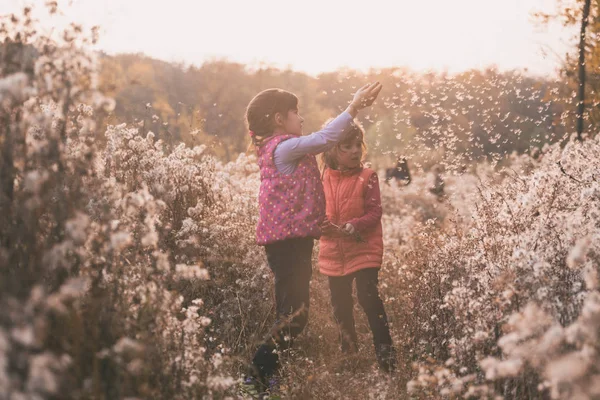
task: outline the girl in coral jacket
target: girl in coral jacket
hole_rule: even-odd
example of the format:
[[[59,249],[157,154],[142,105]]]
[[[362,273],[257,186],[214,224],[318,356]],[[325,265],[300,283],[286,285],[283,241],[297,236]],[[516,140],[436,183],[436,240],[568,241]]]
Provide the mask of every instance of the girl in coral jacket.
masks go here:
[[[357,352],[357,341],[353,313],[352,283],[356,281],[358,301],[366,314],[373,337],[376,356],[380,367],[388,373],[395,369],[395,352],[392,342],[384,306],[378,292],[378,273],[381,266],[383,253],[383,244],[381,218],[382,214],[379,183],[376,172],[363,166],[362,161],[366,147],[364,141],[364,130],[357,124],[353,122],[351,130],[343,140],[322,155],[324,165],[323,184],[326,201],[326,219],[322,225],[322,236],[320,240],[319,263],[320,272],[328,277],[334,316],[340,330],[341,348],[343,353]]]

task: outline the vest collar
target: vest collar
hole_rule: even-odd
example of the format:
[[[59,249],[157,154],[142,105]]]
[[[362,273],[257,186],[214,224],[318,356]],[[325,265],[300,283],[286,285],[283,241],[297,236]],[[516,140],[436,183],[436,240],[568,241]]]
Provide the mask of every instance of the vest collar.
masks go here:
[[[329,173],[330,175],[335,177],[348,176],[352,176],[358,174],[359,174],[364,170],[363,165],[352,169],[340,170],[329,169]]]

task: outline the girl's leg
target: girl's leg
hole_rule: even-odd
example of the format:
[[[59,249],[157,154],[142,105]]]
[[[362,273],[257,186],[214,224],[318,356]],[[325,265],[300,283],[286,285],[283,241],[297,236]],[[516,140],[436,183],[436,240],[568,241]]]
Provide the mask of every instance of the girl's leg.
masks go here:
[[[312,273],[312,252],[314,240],[310,238],[298,238],[286,240],[265,246],[269,267],[273,272],[275,280],[275,295],[277,316],[276,321],[264,343],[258,349],[253,360],[253,364],[258,371],[259,377],[263,382],[276,371],[279,365],[278,355],[274,351],[277,346],[284,349],[289,347],[294,339],[304,328],[308,320],[309,294],[309,285]]]
[[[395,351],[393,347],[388,322],[383,303],[378,292],[378,268],[368,268],[355,272],[356,280],[358,300],[368,319],[369,325],[373,335],[373,340],[378,361],[381,367],[387,371],[393,370],[395,366]]]
[[[290,244],[282,251],[267,257],[275,276],[275,289],[277,320],[272,330],[273,335],[278,345],[285,349],[291,346],[293,339],[302,332],[308,321],[309,305],[309,289],[312,272],[312,253],[314,241],[311,237],[285,240]]]
[[[355,352],[357,349],[357,338],[355,330],[355,324],[353,314],[352,282],[355,276],[352,275],[337,277],[329,277],[329,283],[334,316],[340,331],[341,349],[343,353]]]

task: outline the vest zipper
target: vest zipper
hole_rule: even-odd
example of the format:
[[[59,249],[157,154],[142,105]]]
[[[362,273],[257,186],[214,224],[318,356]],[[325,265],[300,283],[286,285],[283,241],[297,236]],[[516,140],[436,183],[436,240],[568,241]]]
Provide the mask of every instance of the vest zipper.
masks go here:
[[[338,176],[336,190],[335,207],[336,205],[336,216],[337,214],[336,222],[339,226],[341,224],[340,217],[341,219],[340,210],[340,202],[339,193],[341,185],[341,176]],[[338,240],[340,250],[342,265],[342,276],[345,275],[345,255],[343,247],[343,238],[339,237]]]

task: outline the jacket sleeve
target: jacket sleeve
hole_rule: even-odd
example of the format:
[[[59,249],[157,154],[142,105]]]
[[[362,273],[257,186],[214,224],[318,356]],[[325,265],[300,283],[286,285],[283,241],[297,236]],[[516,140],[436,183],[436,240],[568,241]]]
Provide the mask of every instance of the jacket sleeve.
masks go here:
[[[365,192],[365,196],[364,203],[365,213],[362,217],[355,218],[346,222],[351,224],[359,233],[374,228],[381,221],[382,213],[380,190],[379,183],[377,174],[374,172],[370,177]]]

